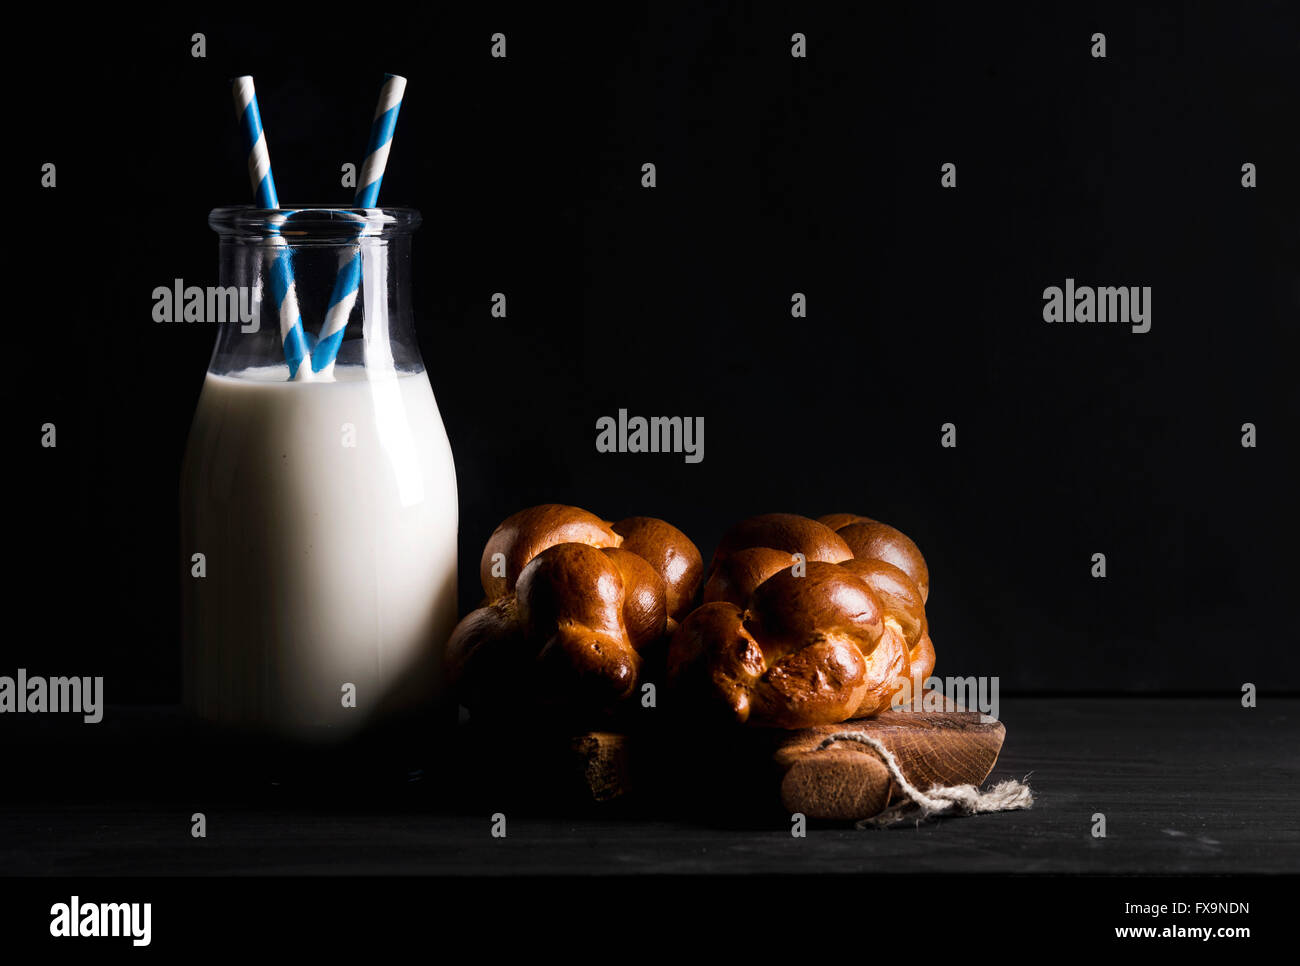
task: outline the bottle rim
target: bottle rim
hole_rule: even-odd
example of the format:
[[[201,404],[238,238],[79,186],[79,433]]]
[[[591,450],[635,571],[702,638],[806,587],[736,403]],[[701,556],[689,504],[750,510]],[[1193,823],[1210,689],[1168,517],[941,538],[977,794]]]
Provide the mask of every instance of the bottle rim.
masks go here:
[[[208,223],[212,229],[224,236],[264,237],[277,234],[302,237],[334,235],[385,237],[413,232],[422,221],[419,210],[407,207],[360,208],[334,205],[309,204],[305,205],[286,205],[276,209],[265,209],[251,205],[218,207],[209,212]]]

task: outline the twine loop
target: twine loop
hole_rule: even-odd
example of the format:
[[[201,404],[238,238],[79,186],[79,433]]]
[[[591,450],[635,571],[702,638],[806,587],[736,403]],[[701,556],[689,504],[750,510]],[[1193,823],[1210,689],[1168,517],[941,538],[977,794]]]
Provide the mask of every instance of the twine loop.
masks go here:
[[[917,823],[939,815],[969,815],[1031,808],[1034,800],[1031,789],[1020,781],[1008,779],[984,791],[971,784],[951,786],[934,785],[924,792],[913,785],[904,775],[894,755],[876,738],[857,732],[838,732],[825,738],[813,751],[820,751],[839,741],[855,742],[869,747],[882,762],[907,799],[877,814],[860,820],[855,825],[859,829],[887,827],[914,817]]]

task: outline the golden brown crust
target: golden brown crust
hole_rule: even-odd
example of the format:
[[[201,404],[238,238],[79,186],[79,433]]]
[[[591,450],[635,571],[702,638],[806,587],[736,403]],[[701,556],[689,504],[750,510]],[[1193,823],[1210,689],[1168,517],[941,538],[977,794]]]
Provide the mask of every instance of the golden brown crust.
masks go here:
[[[774,664],[755,686],[753,693],[753,717],[768,725],[785,728],[799,728],[839,722],[851,717],[857,709],[866,690],[866,660],[854,640],[830,637],[793,652]]]
[[[836,563],[852,558],[854,554],[845,541],[830,528],[810,518],[794,514],[774,513],[752,517],[735,526],[724,535],[714,555],[709,573],[724,559],[736,551],[757,547],[765,547],[793,554],[800,553],[809,561]]]
[[[624,585],[619,569],[611,559],[599,549],[581,543],[563,543],[548,548],[531,560],[520,575],[516,589],[519,619],[525,634],[536,639],[547,639],[559,626],[576,625],[618,636],[626,636],[623,614]]]
[[[870,523],[875,521],[870,518],[850,513],[832,513],[816,518],[818,522],[837,532],[844,527],[854,523]]]
[[[916,544],[902,532],[886,524],[874,521],[849,524],[836,532],[851,549],[853,557],[860,559],[878,559],[894,565],[906,573],[921,591],[923,602],[928,599],[929,575],[925,560]]]
[[[900,629],[892,618],[886,618],[884,631],[877,647],[867,658],[867,668],[866,673],[867,687],[851,717],[863,717],[885,710],[907,676],[909,667],[909,654]]]
[[[750,597],[758,586],[782,569],[790,568],[796,561],[792,554],[785,551],[766,547],[752,547],[733,552],[717,563],[703,592],[703,602],[727,601],[741,607],[746,606]]]
[[[706,717],[724,717],[743,724],[750,716],[750,693],[766,669],[762,650],[743,623],[741,609],[733,604],[719,601],[705,604],[691,613],[673,636],[668,652],[667,663],[668,686],[687,704]]]
[[[629,698],[634,692],[641,664],[639,656],[623,639],[578,625],[561,627],[544,647],[537,660],[538,674],[537,679],[538,697],[543,705],[551,705],[569,712],[583,710],[603,710]]]
[[[917,645],[911,649],[909,657],[910,661],[909,676],[921,683],[932,674],[935,665],[936,653],[928,631],[922,635]],[[912,693],[919,694],[920,686],[914,685]]]
[[[839,565],[865,580],[880,600],[887,616],[895,619],[902,628],[907,647],[911,647],[918,641],[925,628],[926,619],[923,600],[920,591],[908,575],[893,565],[882,560],[856,558]]]
[[[596,548],[620,546],[622,538],[597,516],[579,508],[560,504],[544,504],[517,512],[501,523],[487,541],[480,561],[480,577],[486,600],[492,601],[514,590],[518,577],[529,561],[546,549],[557,544],[571,542],[587,544]]]
[[[668,616],[680,620],[690,609],[703,572],[702,557],[697,547],[683,532],[662,520],[650,517],[629,517],[614,523],[611,529],[622,538],[621,547],[643,558],[658,574],[666,587]]]
[[[894,528],[855,514],[831,514],[817,521],[789,514],[770,514],[744,521],[726,534],[713,558],[702,606],[685,618],[668,648],[668,682],[679,705],[706,715],[764,726],[799,728],[836,722],[884,710],[914,672],[929,676],[935,661],[924,609],[928,572],[916,545]]]
[[[667,621],[667,591],[663,580],[652,565],[643,558],[625,547],[604,549],[600,551],[614,564],[622,579],[624,590],[622,613],[627,635],[633,648],[638,650],[665,634]]]
[[[801,576],[791,569],[781,570],[758,587],[751,598],[747,624],[761,640],[770,665],[820,638],[837,638],[853,642],[865,656],[875,649],[883,629],[883,608],[878,598],[864,580],[836,564],[810,561]]]
[[[462,619],[444,648],[447,681],[457,699],[473,711],[549,707],[566,714],[608,710],[631,697],[649,659],[660,668],[666,660],[667,638],[679,625],[670,615],[671,606],[684,618],[699,587],[702,565],[699,551],[680,530],[652,517],[630,517],[613,525],[581,508],[549,503],[517,512],[497,527],[485,546],[479,571],[488,602]]]

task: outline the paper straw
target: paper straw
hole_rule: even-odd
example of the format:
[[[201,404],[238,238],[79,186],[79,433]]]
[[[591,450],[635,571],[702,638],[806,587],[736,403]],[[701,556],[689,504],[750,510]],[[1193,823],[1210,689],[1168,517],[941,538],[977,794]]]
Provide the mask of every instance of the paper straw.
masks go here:
[[[368,209],[376,206],[406,82],[404,77],[386,73],[371,128],[366,154],[362,167],[354,200],[354,207]],[[312,353],[311,368],[326,378],[330,377],[357,294],[361,279],[361,255],[359,245],[343,253],[324,322]],[[358,227],[358,234],[364,229],[364,224]]]
[[[312,352],[301,322],[291,262],[291,252],[279,229],[287,216],[280,216],[272,222],[271,233],[265,242],[275,249],[269,274],[269,288],[278,312],[283,351],[292,378],[310,379],[312,367],[300,365]],[[266,136],[263,130],[252,76],[242,76],[234,79],[232,86],[237,116],[248,154],[248,168],[256,205],[264,209],[279,209],[270,162]]]
[[[375,115],[372,123],[366,155],[363,165],[354,202],[354,207],[371,208],[377,204],[378,196],[407,80],[399,75],[386,74]]]

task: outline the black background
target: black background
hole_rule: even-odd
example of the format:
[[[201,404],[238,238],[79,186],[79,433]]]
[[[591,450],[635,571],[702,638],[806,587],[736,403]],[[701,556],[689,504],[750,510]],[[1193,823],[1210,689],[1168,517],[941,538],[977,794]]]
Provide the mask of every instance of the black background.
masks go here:
[[[250,200],[227,80],[253,73],[283,204],[347,200],[338,167],[358,162],[383,71],[409,77],[382,200],[421,209],[414,284],[422,351],[455,452],[460,489],[462,606],[477,601],[477,559],[489,531],[508,513],[541,501],[576,503],[608,518],[655,514],[687,530],[707,556],[727,525],[755,512],[861,512],[897,525],[921,545],[933,575],[929,613],[941,674],[1000,675],[1004,691],[1300,689],[1293,639],[1295,356],[1300,289],[1297,10],[1282,2],[1208,7],[859,5],[855,10],[757,12],[745,4],[616,5],[588,13],[478,5],[472,14],[376,8],[368,19],[265,6],[243,23],[201,13],[66,23],[42,10],[15,24],[10,43],[42,54],[42,67],[18,78],[9,163],[16,196],[6,379],[9,639],[0,673],[105,674],[108,700],[172,700],[179,694],[178,466],[215,332],[208,326],[151,322],[155,285],[217,283],[210,208]],[[1153,287],[1152,330],[1044,324],[1041,291],[1065,280]],[[705,457],[595,453],[595,421],[623,407],[635,414],[705,417]],[[792,292],[808,294],[809,318],[790,319]],[[58,164],[58,188],[39,188],[40,164]],[[488,56],[493,32],[508,35],[508,59]],[[790,58],[792,32],[808,35],[808,59]],[[958,165],[958,188],[940,188],[940,164]],[[57,423],[58,448],[39,447],[42,423]],[[509,296],[507,320],[488,314],[495,291]],[[940,448],[940,425],[957,424],[958,448]],[[1259,188],[1240,187],[1243,162],[1258,165]],[[1093,31],[1106,32],[1108,58],[1089,56]],[[1244,421],[1258,425],[1259,448],[1240,447]],[[1109,577],[1090,577],[1092,553],[1107,554]],[[639,187],[643,162],[657,164],[658,187]],[[190,57],[193,32],[207,35],[207,59]]]

